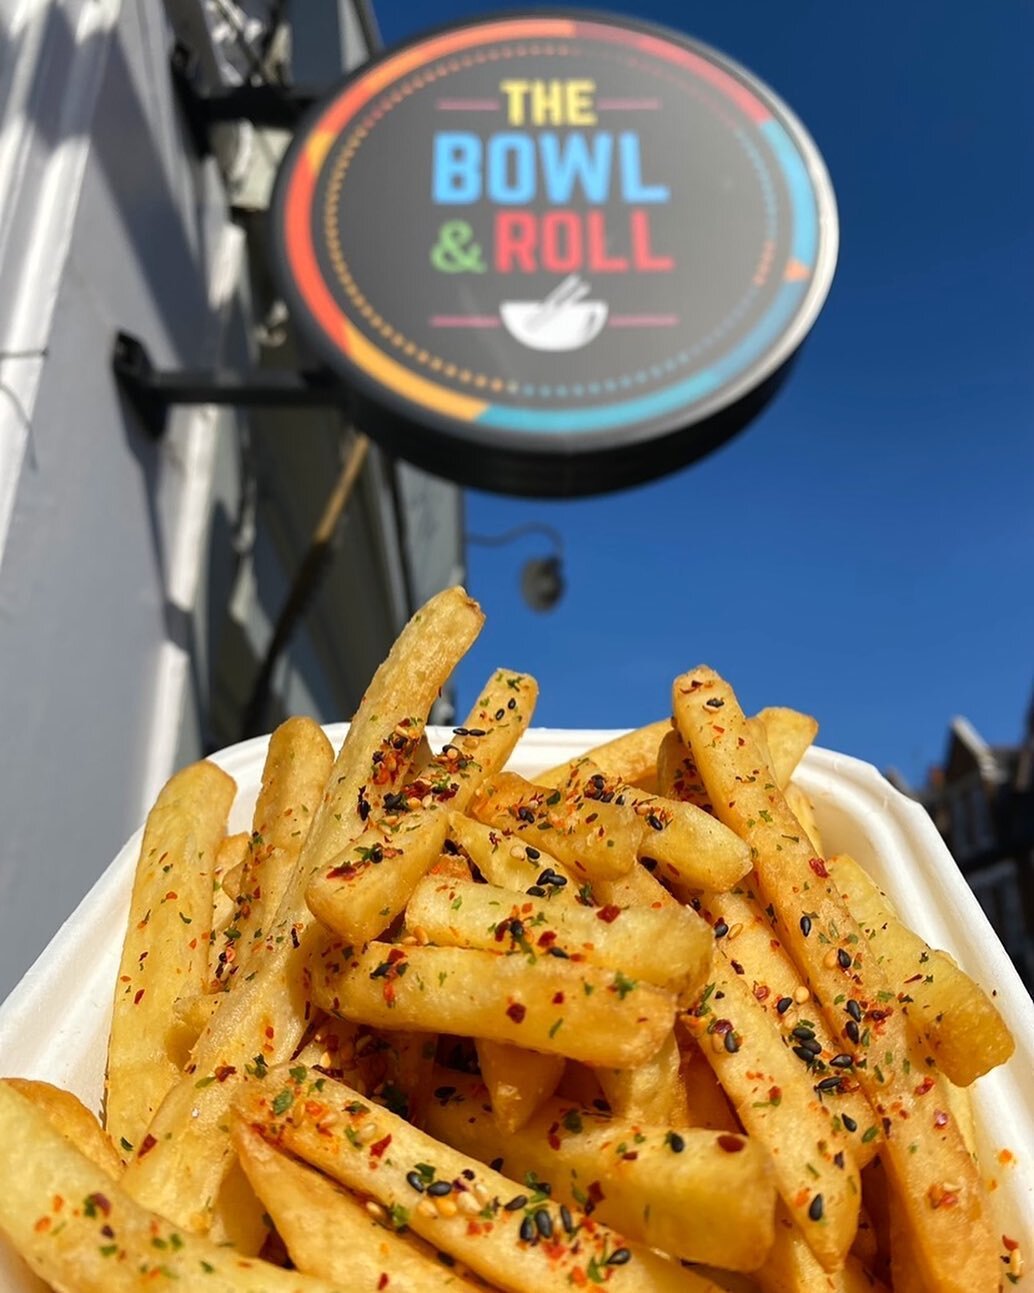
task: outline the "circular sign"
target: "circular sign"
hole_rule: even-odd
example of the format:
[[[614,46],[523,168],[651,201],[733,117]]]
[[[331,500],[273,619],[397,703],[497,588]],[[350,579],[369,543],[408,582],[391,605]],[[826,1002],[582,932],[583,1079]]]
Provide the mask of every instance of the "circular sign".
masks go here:
[[[836,206],[822,159],[798,121],[773,93],[725,56],[671,32],[631,20],[552,11],[453,25],[366,63],[308,117],[283,162],[275,199],[275,260],[292,313],[325,362],[354,389],[357,421],[376,439],[422,467],[465,484],[511,493],[575,495],[631,485],[692,461],[740,430],[770,397],[825,300],[837,256]]]

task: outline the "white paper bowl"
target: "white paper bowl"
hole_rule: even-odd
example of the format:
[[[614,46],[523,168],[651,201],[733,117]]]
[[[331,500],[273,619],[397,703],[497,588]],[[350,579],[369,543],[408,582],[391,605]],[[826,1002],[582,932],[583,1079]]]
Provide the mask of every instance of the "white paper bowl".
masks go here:
[[[998,1183],[993,1195],[999,1230],[1018,1240],[1028,1263],[1034,1254],[1034,1005],[989,923],[924,809],[892,788],[870,764],[815,747],[806,756],[796,778],[812,799],[827,851],[849,853],[868,869],[912,926],[931,944],[946,950],[993,995],[1017,1042],[1011,1062],[977,1082],[974,1093],[984,1175]],[[0,1009],[0,1075],[40,1078],[72,1090],[94,1111],[100,1108],[111,1004],[133,876],[142,832],[134,834]],[[525,736],[509,766],[526,777],[577,755],[619,733],[533,729]],[[243,742],[211,757],[237,781],[238,793],[230,818],[230,831],[247,830],[258,791],[268,737]],[[4,1293],[27,1293],[44,1288],[0,1240],[0,1290]],[[327,726],[329,740],[338,748],[348,725]],[[429,730],[429,740],[440,745],[451,737],[451,730]],[[997,1161],[1001,1149],[1011,1150],[1015,1160],[1007,1166]]]

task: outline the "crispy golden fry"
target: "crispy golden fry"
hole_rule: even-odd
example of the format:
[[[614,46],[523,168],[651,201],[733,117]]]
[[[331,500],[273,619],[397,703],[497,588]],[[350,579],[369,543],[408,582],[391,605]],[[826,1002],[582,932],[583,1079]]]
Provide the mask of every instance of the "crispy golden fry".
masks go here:
[[[3,1083],[22,1096],[45,1114],[53,1126],[87,1158],[114,1180],[122,1174],[122,1161],[110,1138],[102,1128],[97,1118],[72,1093],[47,1083],[28,1079],[8,1078]]]
[[[489,883],[519,892],[526,892],[537,885],[539,876],[549,871],[569,881],[566,886],[550,885],[545,892],[552,903],[577,904],[578,886],[571,871],[550,854],[509,830],[487,825],[453,811],[449,816],[449,836],[470,858]]]
[[[955,1084],[966,1087],[978,1077],[1008,1060],[1015,1048],[1014,1039],[988,995],[943,952],[934,950],[903,924],[887,898],[855,861],[845,855],[830,859],[830,867],[838,889],[873,950],[879,966],[896,996],[910,998],[908,1016],[923,1032],[943,1073]]]
[[[705,981],[712,959],[713,937],[706,923],[689,908],[667,907],[656,911],[647,907],[556,905],[548,898],[517,894],[495,885],[428,877],[414,889],[406,916],[436,944],[504,953],[521,951],[530,956],[547,954],[623,971],[627,976],[693,997]],[[562,877],[550,877],[543,887],[561,887]]]
[[[147,819],[134,885],[116,989],[109,1046],[106,1091],[106,1128],[114,1140],[138,1144],[161,1101],[178,1080],[189,1042],[180,1032],[173,1007],[178,996],[191,996],[203,990],[207,966],[207,934],[212,920],[212,869],[236,789],[233,779],[212,764],[201,761],[174,775],[162,790]]]
[[[590,893],[585,895],[597,903],[622,907],[641,907],[659,910],[682,905],[655,877],[644,864],[639,863],[623,876],[611,879],[593,881]]]
[[[470,813],[485,824],[517,833],[523,842],[537,847],[544,846],[579,879],[615,878],[632,870],[643,835],[643,825],[631,807],[615,804],[565,802],[560,791],[536,786],[513,773],[504,773],[487,780],[470,804]]]
[[[834,1272],[824,1271],[784,1207],[780,1204],[776,1213],[775,1240],[763,1267],[755,1276],[763,1293],[888,1293],[886,1286],[870,1275],[855,1257],[849,1255],[842,1269]]]
[[[814,809],[810,799],[798,785],[791,783],[783,793],[788,808],[800,824],[814,852],[821,856],[826,856]]]
[[[565,1069],[565,1061],[562,1056],[545,1054],[504,1043],[481,1040],[476,1043],[482,1079],[487,1091],[494,1121],[501,1133],[509,1135],[520,1129],[555,1091]]]
[[[83,1293],[146,1293],[173,1280],[180,1289],[202,1289],[222,1293],[334,1293],[335,1285],[251,1259],[194,1235],[138,1205],[104,1170],[94,1164],[52,1126],[45,1113],[5,1083],[0,1084],[0,1227],[38,1276],[55,1288]]]
[[[689,750],[677,730],[669,730],[665,736],[658,751],[658,789],[660,794],[679,801],[693,804],[710,814],[713,810],[708,795]]]
[[[681,1023],[676,1030],[681,1055],[680,1076],[685,1095],[688,1126],[720,1131],[724,1130],[739,1132],[741,1128],[727,1097],[701,1048]]]
[[[654,1056],[632,1069],[598,1068],[596,1073],[608,1104],[617,1117],[660,1125],[682,1127],[689,1126],[685,1092],[680,1075],[681,1057],[673,1029]]]
[[[797,968],[774,934],[753,890],[753,880],[748,878],[744,887],[724,894],[704,894],[701,898],[701,911],[716,931],[725,930],[715,947],[731,969],[742,979],[781,1034],[786,1048],[800,1047],[802,1035],[812,1050],[819,1044],[811,1068],[813,1082],[826,1081],[832,1088],[824,1098],[840,1126],[851,1135],[852,1152],[860,1168],[878,1152],[882,1134],[862,1141],[873,1121],[868,1102],[850,1073],[831,1065],[832,1060],[852,1050],[851,1035],[859,1026],[846,1015],[840,1037],[832,1038],[821,1012],[817,1010]],[[839,1074],[839,1084],[830,1081]]]
[[[546,1193],[517,1184],[473,1159],[430,1137],[382,1108],[367,1104],[347,1087],[296,1070],[278,1069],[265,1084],[248,1084],[238,1096],[238,1115],[273,1144],[280,1145],[355,1191],[372,1196],[396,1220],[501,1288],[520,1293],[570,1293],[571,1287],[605,1279],[611,1293],[716,1293],[713,1284],[644,1249],[639,1248],[575,1208],[569,1209],[570,1225]],[[439,1181],[451,1185],[448,1194],[428,1194],[428,1188]],[[530,1238],[520,1237],[529,1224],[533,1227]],[[520,1195],[524,1202],[507,1208]]]
[[[473,949],[426,946],[403,947],[374,942],[360,952],[335,945],[328,949],[313,969],[312,1000],[329,1012],[378,1027],[424,1030],[512,1043],[594,1064],[616,1067],[637,1065],[655,1053],[673,1024],[676,999],[668,992],[630,979],[621,972],[543,955],[531,960],[523,954],[502,955]]]
[[[772,1241],[775,1194],[771,1169],[760,1147],[742,1136],[696,1130],[673,1131],[669,1127],[595,1113],[559,1099],[550,1099],[520,1132],[507,1136],[493,1123],[484,1085],[477,1079],[439,1069],[438,1090],[446,1093],[432,1101],[428,1129],[433,1136],[486,1163],[502,1157],[502,1169],[515,1179],[535,1178],[550,1182],[553,1200],[584,1207],[591,1182],[596,1217],[610,1225],[621,1225],[627,1237],[686,1260],[719,1264],[732,1270],[754,1270],[761,1264]]]
[[[895,994],[823,862],[800,836],[800,828],[777,787],[768,781],[733,690],[711,670],[702,667],[676,680],[673,696],[677,724],[694,757],[718,815],[751,844],[763,898],[772,905],[781,939],[807,977],[810,990],[822,1002],[831,1030],[840,1031],[851,1000],[864,1018],[864,1028],[853,1054],[853,1071],[874,1106],[887,1136],[883,1156],[914,1238],[923,1278],[941,1293],[991,1293],[997,1283],[995,1242],[982,1183],[954,1122],[946,1115],[944,1093],[904,1013],[895,1002]]]
[[[789,784],[794,772],[807,750],[813,744],[820,724],[812,717],[786,707],[766,707],[755,716],[764,728],[770,765],[775,775],[776,782],[784,791]]]
[[[743,979],[716,959],[712,982],[696,1010],[682,1020],[698,1041],[747,1132],[768,1150],[775,1173],[776,1188],[824,1269],[835,1270],[841,1265],[854,1237],[861,1191],[858,1171],[848,1138],[817,1089],[809,1066],[785,1047],[780,1033]]]
[[[249,1076],[292,1056],[305,1033],[311,1008],[304,985],[312,952],[325,945],[326,936],[303,900],[309,879],[363,830],[358,793],[376,770],[385,792],[398,791],[406,774],[405,757],[423,732],[423,719],[459,659],[478,635],[484,616],[461,589],[449,589],[433,598],[409,623],[376,674],[349,729],[289,887],[245,978],[237,978],[194,1048],[191,1073],[170,1091],[124,1176],[127,1191],[163,1215],[202,1231],[208,1227],[221,1184],[233,1160],[226,1119],[235,1088]],[[400,752],[393,743],[399,732],[409,733]]]
[[[671,719],[663,719],[624,734],[588,751],[587,755],[605,774],[629,783],[636,783],[656,772],[658,748],[666,733],[671,731]],[[570,763],[564,763],[535,776],[535,783],[544,787],[557,788],[563,785],[570,773]]]
[[[220,995],[216,993],[202,992],[189,997],[179,997],[173,1006],[178,1027],[192,1050],[220,1004]]]
[[[690,803],[648,794],[614,778],[608,777],[588,758],[576,761],[563,788],[567,801],[627,804],[633,808],[644,828],[639,850],[639,856],[656,859],[656,875],[684,889],[724,890],[731,887],[750,870],[750,853],[745,843],[714,817]]]
[[[394,1293],[434,1293],[439,1289],[459,1291],[485,1287],[443,1266],[430,1249],[407,1232],[397,1233],[386,1213],[377,1220],[358,1199],[320,1173],[271,1146],[255,1131],[238,1118],[233,1125],[233,1140],[245,1172],[279,1232],[296,1267],[307,1274],[318,1276],[354,1293],[375,1293],[386,1288]]]
[[[323,731],[311,718],[289,718],[271,734],[250,836],[246,837],[246,851],[237,887],[232,921],[213,942],[210,955],[211,991],[223,989],[250,961],[256,942],[255,934],[263,930],[276,910],[294,871],[333,764],[333,750]]]
[[[441,852],[450,810],[462,811],[485,778],[502,769],[530,721],[537,697],[537,685],[531,677],[505,670],[495,671],[462,727],[455,729],[455,737],[416,779],[409,779],[400,792],[377,802],[371,796],[365,833],[314,875],[305,896],[310,908],[328,928],[348,941],[364,942],[377,935],[404,909],[413,889]]]

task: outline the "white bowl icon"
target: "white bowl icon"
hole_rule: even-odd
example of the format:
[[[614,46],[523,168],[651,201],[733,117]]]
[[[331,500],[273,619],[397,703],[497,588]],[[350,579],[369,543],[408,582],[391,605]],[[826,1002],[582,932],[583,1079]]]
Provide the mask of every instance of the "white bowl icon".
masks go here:
[[[508,301],[500,303],[499,309],[504,326],[515,339],[531,349],[557,352],[574,350],[586,346],[599,335],[607,320],[609,307],[605,301],[581,299],[589,293],[589,287],[574,275],[565,280],[542,301]]]

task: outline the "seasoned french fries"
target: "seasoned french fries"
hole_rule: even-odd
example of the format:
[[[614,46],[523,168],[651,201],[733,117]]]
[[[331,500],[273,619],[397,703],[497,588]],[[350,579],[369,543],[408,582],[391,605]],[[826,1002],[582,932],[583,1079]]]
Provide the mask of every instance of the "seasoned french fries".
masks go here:
[[[444,841],[449,809],[462,811],[485,778],[501,769],[527,727],[537,698],[537,685],[531,677],[500,669],[494,673],[463,726],[456,729],[453,739],[414,780],[408,780],[396,794],[379,795],[366,786],[359,794],[367,829],[326,866],[315,871],[306,892],[307,905],[328,928],[348,941],[365,942],[382,932],[405,907],[416,884],[430,868]],[[373,766],[370,780],[376,788],[379,769]]]
[[[392,945],[374,942],[360,952],[332,944],[313,967],[311,998],[322,1008],[341,1017],[383,1028],[422,1029],[511,1043],[602,1066],[631,1067],[654,1055],[674,1022],[675,999],[672,994],[609,969],[545,955],[503,954],[453,947]]]
[[[630,977],[690,996],[704,983],[712,960],[713,939],[707,925],[690,909],[674,906],[657,910],[647,907],[556,905],[549,899],[516,894],[495,885],[428,877],[413,892],[406,917],[436,944],[507,953],[519,951],[530,957],[545,955],[620,970]],[[563,877],[544,873],[544,887],[565,887]]]
[[[852,1070],[874,1108],[874,1126],[884,1127],[884,1159],[901,1207],[914,1237],[917,1260],[924,1279],[941,1293],[991,1293],[997,1283],[995,1239],[982,1182],[951,1117],[930,1058],[911,1030],[908,1015],[895,995],[821,858],[815,855],[777,786],[770,782],[732,689],[712,671],[702,667],[676,680],[673,690],[674,711],[680,734],[689,746],[718,816],[750,843],[763,896],[772,907],[780,937],[806,975],[811,992],[822,1002],[830,1029],[837,1034],[857,1009],[864,1027],[851,1051]]]
[[[238,1098],[237,1116],[268,1139],[380,1204],[392,1218],[499,1287],[518,1293],[533,1289],[548,1293],[568,1293],[571,1287],[605,1282],[614,1293],[719,1293],[712,1283],[634,1244],[577,1208],[553,1203],[549,1192],[529,1182],[525,1187],[422,1132],[386,1110],[370,1104],[349,1088],[299,1068],[272,1071],[267,1082],[244,1087]],[[447,1099],[440,1087],[435,1099]]]
[[[431,1250],[404,1229],[397,1230],[384,1209],[375,1214],[354,1196],[317,1171],[273,1147],[240,1118],[233,1125],[233,1140],[246,1174],[277,1229],[296,1268],[356,1293],[378,1293],[389,1288],[394,1293],[434,1293],[441,1288],[460,1293],[485,1286],[462,1276],[439,1261]]]
[[[416,614],[373,679],[337,756],[310,719],[287,720],[270,738],[261,783],[241,759],[242,798],[259,789],[250,831],[225,835],[234,784],[212,764],[196,764],[168,782],[147,822],[125,940],[109,1052],[107,1131],[73,1095],[35,1080],[0,1080],[0,1233],[61,1293],[146,1293],[162,1281],[232,1293],[428,1293],[435,1289],[637,1293],[990,1293],[1023,1270],[1018,1243],[992,1224],[968,1083],[1010,1056],[1014,1041],[990,999],[954,963],[905,927],[875,883],[849,858],[825,860],[812,805],[793,774],[817,732],[813,718],[785,708],[745,717],[729,684],[704,667],[675,680],[672,718],[619,737],[528,781],[504,767],[530,720],[538,690],[530,676],[497,669],[441,751],[427,741],[426,716],[484,619],[462,589],[447,589]]]
[[[190,1039],[180,1031],[174,1008],[177,997],[199,994],[205,986],[212,907],[212,871],[236,789],[233,779],[213,764],[201,761],[174,775],[163,788],[147,819],[138,862],[115,994],[108,1054],[106,1093],[107,1128],[114,1141],[138,1145],[162,1100],[180,1078]]]
[[[582,801],[577,803],[565,801],[560,791],[534,785],[510,772],[488,779],[472,800],[470,810],[474,817],[488,825],[509,830],[536,847],[542,844],[581,879],[616,878],[627,873],[634,867],[643,836],[643,824],[630,806]]]
[[[500,1169],[515,1179],[536,1178],[551,1183],[553,1198],[576,1208],[594,1204],[593,1216],[614,1227],[621,1226],[627,1237],[692,1262],[719,1264],[725,1269],[749,1271],[760,1267],[773,1239],[774,1174],[762,1149],[743,1135],[682,1129],[609,1116],[553,1098],[516,1134],[506,1135],[494,1124],[483,1084],[476,1078],[438,1071],[439,1095],[432,1102],[427,1129],[432,1135],[468,1155],[486,1162],[501,1159]]]
[[[249,974],[236,980],[191,1053],[190,1071],[170,1090],[126,1170],[125,1185],[141,1202],[170,1218],[204,1233],[211,1225],[223,1181],[234,1161],[227,1116],[236,1086],[274,1064],[290,1058],[304,1035],[312,1007],[306,991],[309,959],[326,941],[324,932],[304,901],[310,877],[339,855],[364,828],[358,797],[376,763],[385,793],[397,791],[407,775],[406,757],[422,736],[423,720],[455,665],[479,633],[484,615],[460,588],[437,594],[409,623],[373,679],[346,736],[292,878],[274,918],[256,950]],[[406,733],[401,750],[397,744],[400,731]]]
[[[863,932],[897,1000],[907,999],[909,1018],[921,1029],[942,1072],[956,1085],[967,1086],[983,1074],[1008,1060],[1016,1045],[990,997],[943,952],[934,950],[903,924],[888,900],[855,861],[844,855],[829,860],[832,874],[846,904]]]
[[[87,1293],[141,1293],[175,1280],[182,1289],[201,1288],[230,1293],[336,1293],[334,1285],[245,1256],[190,1233],[165,1218],[141,1207],[105,1170],[89,1160],[51,1124],[45,1113],[4,1082],[0,1082],[0,1226],[35,1273],[56,1289]]]

